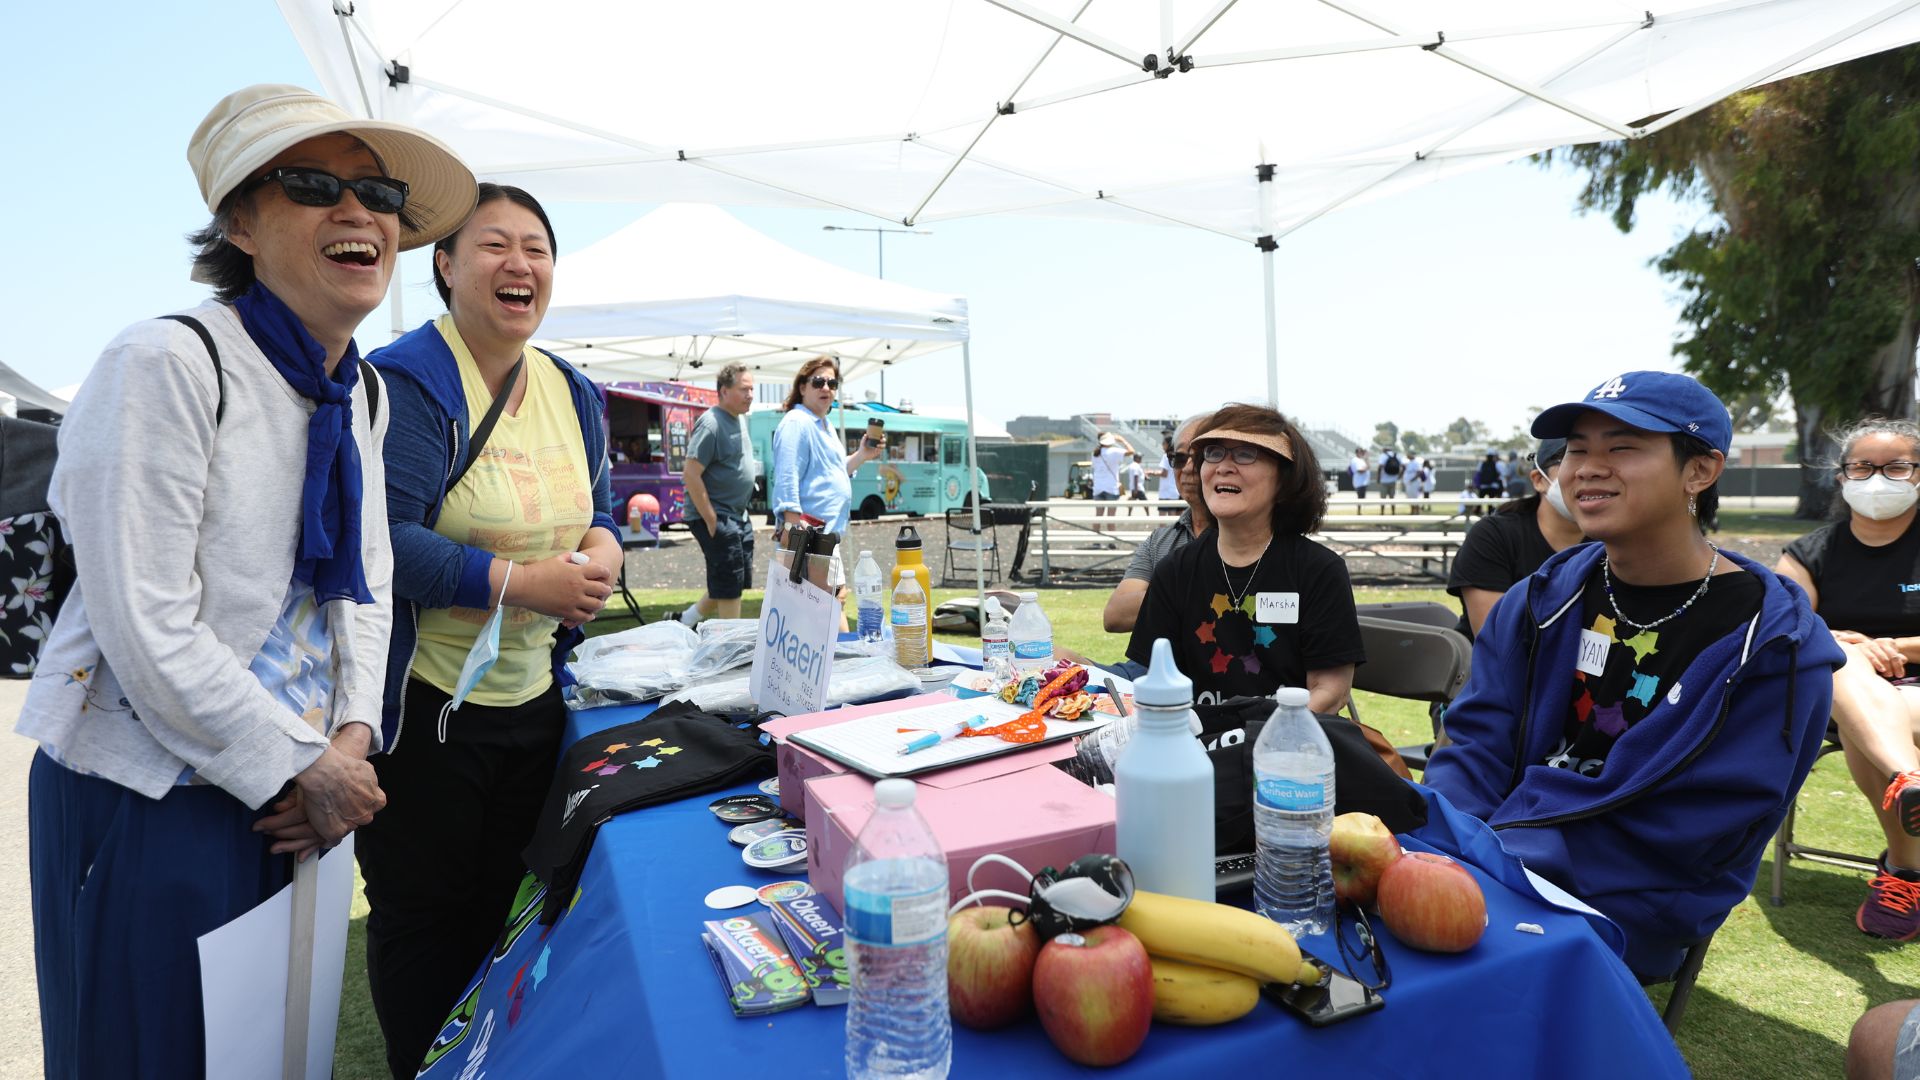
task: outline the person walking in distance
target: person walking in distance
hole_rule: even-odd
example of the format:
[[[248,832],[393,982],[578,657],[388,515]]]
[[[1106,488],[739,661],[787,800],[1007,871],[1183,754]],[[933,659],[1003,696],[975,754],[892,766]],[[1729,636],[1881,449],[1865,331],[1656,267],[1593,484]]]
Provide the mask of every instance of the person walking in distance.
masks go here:
[[[744,435],[744,418],[752,406],[754,377],[745,364],[734,362],[723,367],[715,380],[720,404],[700,415],[690,436],[682,478],[695,514],[688,522],[706,562],[706,587],[703,596],[682,615],[681,621],[691,626],[708,617],[740,618],[742,592],[751,585],[753,536],[748,507],[754,488],[750,442]]]

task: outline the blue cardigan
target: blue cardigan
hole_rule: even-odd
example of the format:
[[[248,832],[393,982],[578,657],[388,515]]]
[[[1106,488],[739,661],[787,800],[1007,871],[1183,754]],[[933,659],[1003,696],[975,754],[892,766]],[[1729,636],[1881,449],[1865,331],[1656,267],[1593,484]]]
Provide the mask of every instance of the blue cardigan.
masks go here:
[[[488,607],[492,601],[489,576],[493,553],[456,542],[433,531],[452,471],[465,458],[470,421],[456,360],[436,326],[430,321],[367,357],[384,378],[391,412],[385,445],[389,526],[394,554],[394,612],[382,721],[385,751],[392,752],[399,743],[405,687],[415,650],[418,608]],[[604,395],[598,386],[556,356],[545,354],[567,378],[592,473],[593,525],[620,534],[611,514],[611,493],[604,416]],[[554,676],[564,687],[568,682],[564,659],[584,636],[579,630],[558,630],[553,653]]]
[[[1713,932],[1753,885],[1764,849],[1787,812],[1823,741],[1830,711],[1833,672],[1845,657],[1796,584],[1745,558],[1722,552],[1764,586],[1759,615],[1698,654],[1666,697],[1616,742],[1599,778],[1542,765],[1563,730],[1581,627],[1580,594],[1604,552],[1597,542],[1562,551],[1498,600],[1476,641],[1469,681],[1444,718],[1452,745],[1435,751],[1423,778],[1457,807],[1487,822],[1527,867],[1596,907],[1627,931],[1627,965],[1644,978],[1670,976],[1689,945]]]

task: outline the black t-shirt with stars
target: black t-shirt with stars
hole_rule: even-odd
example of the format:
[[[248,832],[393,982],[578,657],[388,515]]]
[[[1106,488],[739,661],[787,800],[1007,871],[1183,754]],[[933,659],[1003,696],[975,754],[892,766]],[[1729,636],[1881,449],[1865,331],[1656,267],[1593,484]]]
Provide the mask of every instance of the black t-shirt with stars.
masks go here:
[[[1164,560],[1154,569],[1127,651],[1129,660],[1149,664],[1154,639],[1168,638],[1180,671],[1193,681],[1198,701],[1209,703],[1245,695],[1267,696],[1280,686],[1305,687],[1306,672],[1365,661],[1349,577],[1342,557],[1302,536],[1276,536],[1256,565],[1225,567],[1218,554],[1217,530],[1209,530]]]
[[[1608,754],[1621,735],[1650,712],[1699,653],[1755,616],[1763,599],[1763,586],[1750,572],[1716,575],[1707,591],[1680,616],[1649,630],[1620,625],[1608,600],[1600,569],[1596,567],[1586,584],[1582,599],[1584,628],[1606,639],[1605,659],[1599,675],[1572,670],[1571,706],[1562,738],[1544,764],[1571,769],[1588,776],[1600,776]],[[1658,620],[1685,603],[1699,587],[1699,580],[1644,588],[1625,584],[1615,578],[1613,584],[1620,611],[1630,619]]]

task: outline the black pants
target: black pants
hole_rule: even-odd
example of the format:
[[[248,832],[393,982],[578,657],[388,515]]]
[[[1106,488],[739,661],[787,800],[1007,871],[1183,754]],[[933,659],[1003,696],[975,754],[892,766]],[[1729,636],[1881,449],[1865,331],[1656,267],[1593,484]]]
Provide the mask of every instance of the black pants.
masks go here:
[[[370,909],[367,925],[367,961],[372,1002],[386,1042],[389,1068],[396,1080],[410,1080],[463,989],[497,939],[525,870],[520,852],[530,840],[554,773],[566,715],[557,686],[520,706],[490,707],[468,702],[448,718],[446,743],[437,739],[437,716],[449,695],[416,679],[408,680],[403,732],[397,749],[371,758],[389,804],[357,835],[356,847]]]

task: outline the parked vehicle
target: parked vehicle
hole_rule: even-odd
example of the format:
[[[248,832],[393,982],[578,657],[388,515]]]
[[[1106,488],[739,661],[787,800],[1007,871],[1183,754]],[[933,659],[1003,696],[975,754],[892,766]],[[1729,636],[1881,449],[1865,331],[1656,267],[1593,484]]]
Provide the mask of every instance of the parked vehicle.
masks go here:
[[[605,383],[614,518],[626,527],[629,501],[634,494],[650,494],[657,502],[660,526],[681,523],[691,514],[681,476],[688,444],[694,424],[703,412],[718,405],[718,396],[714,389],[671,381]]]
[[[1092,499],[1092,472],[1091,461],[1077,461],[1070,465],[1066,489],[1062,496],[1069,499]]]

